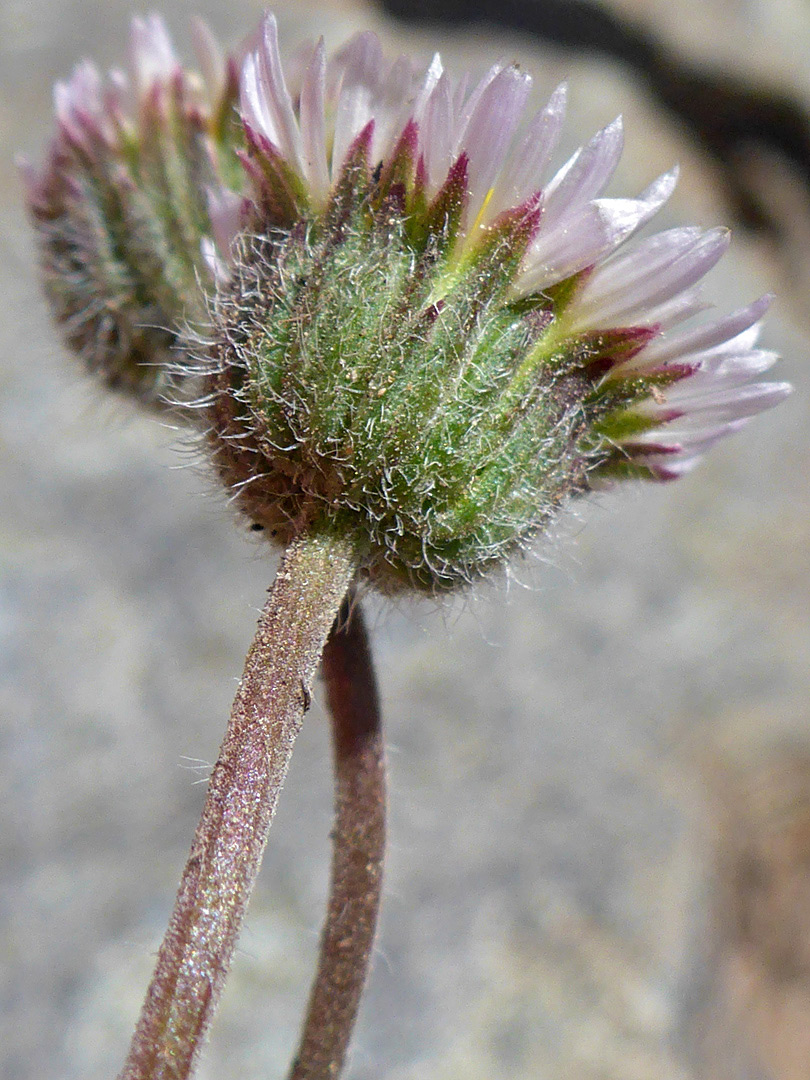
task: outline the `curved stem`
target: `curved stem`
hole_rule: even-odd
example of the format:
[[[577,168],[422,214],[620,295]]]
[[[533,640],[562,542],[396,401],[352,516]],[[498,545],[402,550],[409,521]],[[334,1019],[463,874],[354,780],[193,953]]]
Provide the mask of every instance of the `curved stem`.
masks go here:
[[[333,832],[333,857],[328,910],[322,936],[318,971],[313,988],[298,1053],[289,1080],[330,1080],[340,1074],[360,1004],[370,962],[380,901],[385,834],[385,768],[378,694],[367,634],[359,604],[346,599],[336,626],[324,650],[322,669],[332,718],[335,774],[335,824]]]
[[[188,1080],[221,992],[248,903],[294,743],[309,702],[309,692],[324,645],[355,570],[355,552],[347,542],[329,536],[317,535],[297,539],[286,551],[251,645],[220,754],[210,779],[205,805],[143,1009],[119,1080]]]

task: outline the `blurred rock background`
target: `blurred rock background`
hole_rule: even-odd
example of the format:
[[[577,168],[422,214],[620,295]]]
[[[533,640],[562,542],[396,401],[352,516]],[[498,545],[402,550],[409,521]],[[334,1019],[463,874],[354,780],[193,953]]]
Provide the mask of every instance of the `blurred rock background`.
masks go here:
[[[588,500],[512,577],[448,608],[374,605],[375,639],[391,754],[391,839],[383,930],[346,1080],[518,1080],[800,1080],[810,1075],[810,450],[807,286],[810,281],[808,176],[797,159],[754,138],[735,163],[769,219],[757,232],[738,228],[732,252],[712,275],[710,293],[725,310],[774,288],[782,294],[764,334],[798,393],[714,452],[695,475],[670,488],[634,488]],[[245,536],[172,431],[97,393],[63,353],[40,300],[13,154],[40,155],[50,129],[50,87],[84,54],[106,65],[122,62],[129,7],[120,0],[2,0],[0,11],[0,656],[0,1075],[11,1080],[101,1080],[117,1074],[151,969],[274,559]],[[723,223],[741,210],[723,165],[638,73],[610,58],[489,26],[405,25],[361,4],[305,2],[277,7],[285,43],[323,32],[331,43],[369,24],[391,44],[428,56],[437,47],[456,69],[514,56],[536,76],[538,106],[561,78],[571,79],[571,118],[558,160],[620,111],[626,116],[627,149],[613,192],[636,191],[677,159],[682,183],[655,226]],[[313,968],[327,875],[331,793],[327,724],[316,707],[300,739],[236,963],[200,1074],[201,1080],[284,1076]],[[810,6],[803,0],[614,0],[611,11],[664,43],[685,63],[781,94],[810,110]],[[258,20],[259,4],[172,1],[163,8],[179,43],[192,11],[201,10],[224,40],[235,43]]]

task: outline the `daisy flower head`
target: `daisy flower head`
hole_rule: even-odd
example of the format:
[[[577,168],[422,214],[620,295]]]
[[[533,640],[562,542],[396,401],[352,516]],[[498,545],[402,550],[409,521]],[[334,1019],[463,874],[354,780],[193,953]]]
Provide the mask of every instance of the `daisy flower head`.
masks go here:
[[[132,21],[129,70],[102,76],[87,62],[55,90],[56,131],[43,169],[24,168],[30,214],[36,226],[46,293],[69,344],[105,382],[155,403],[171,388],[187,404],[198,391],[198,344],[183,327],[204,326],[205,393],[196,401],[207,421],[214,463],[246,514],[284,544],[315,523],[354,534],[369,577],[387,592],[408,586],[436,592],[469,581],[503,560],[545,528],[565,501],[614,476],[672,479],[688,471],[711,445],[787,394],[789,386],[760,378],[777,357],[756,345],[767,297],[721,318],[694,320],[703,310],[702,279],[729,245],[726,231],[679,228],[635,239],[673,190],[677,171],[666,172],[633,199],[605,196],[623,149],[622,122],[611,122],[555,172],[548,173],[565,120],[565,86],[534,116],[527,111],[532,79],[516,65],[496,64],[478,81],[450,78],[437,55],[423,71],[404,57],[388,59],[375,35],[361,32],[331,54],[320,41],[283,64],[275,18],[268,14],[235,59],[225,59],[203,23],[193,28],[199,73],[180,64],[163,22],[155,15]]]
[[[55,84],[54,97],[56,131],[41,169],[22,164],[29,214],[35,226],[45,291],[68,344],[106,384],[154,403],[164,390],[169,366],[177,367],[177,322],[200,316],[204,308],[200,283],[208,280],[208,265],[201,250],[201,238],[211,232],[208,191],[239,179],[233,148],[243,137],[234,108],[237,91],[237,65],[223,56],[206,24],[196,21],[192,35],[200,71],[188,69],[180,63],[163,20],[154,15],[131,20],[128,69],[103,76],[89,60],[80,64],[68,80]]]
[[[289,73],[281,61],[276,20],[269,14],[246,53],[240,77],[240,108],[247,145],[240,155],[249,185],[239,193],[220,189],[214,200],[217,243],[208,253],[222,287],[213,308],[209,419],[216,466],[249,517],[285,543],[316,520],[356,533],[369,576],[383,588],[449,589],[499,563],[545,527],[565,501],[610,476],[672,479],[687,472],[708,447],[787,395],[788,385],[758,379],[777,357],[755,345],[767,297],[722,318],[692,324],[704,307],[700,281],[729,245],[726,231],[679,228],[627,243],[671,195],[677,171],[666,172],[635,198],[604,197],[622,150],[622,122],[608,124],[548,179],[545,174],[562,129],[566,92],[561,86],[540,113],[525,115],[531,80],[518,66],[495,64],[478,83],[451,80],[437,57],[421,72],[404,57],[388,61],[375,35],[361,32],[330,56],[319,40]]]

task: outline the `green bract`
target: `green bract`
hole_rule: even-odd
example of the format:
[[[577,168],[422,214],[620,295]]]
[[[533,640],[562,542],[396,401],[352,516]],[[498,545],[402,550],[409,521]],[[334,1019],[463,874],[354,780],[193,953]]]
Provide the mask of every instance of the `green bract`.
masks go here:
[[[536,201],[499,217],[476,244],[459,254],[459,227],[468,188],[466,159],[462,157],[431,206],[408,214],[403,186],[372,178],[366,137],[358,141],[324,214],[303,219],[290,229],[242,240],[233,256],[232,279],[214,308],[216,369],[211,378],[215,461],[249,516],[285,544],[315,522],[355,534],[369,576],[387,592],[406,586],[435,592],[468,581],[504,559],[546,525],[565,499],[587,487],[589,473],[607,458],[606,441],[597,434],[601,419],[649,393],[649,378],[602,385],[605,373],[649,341],[650,331],[635,329],[562,338],[558,332],[560,289],[541,297],[515,299],[512,280],[541,219]]]

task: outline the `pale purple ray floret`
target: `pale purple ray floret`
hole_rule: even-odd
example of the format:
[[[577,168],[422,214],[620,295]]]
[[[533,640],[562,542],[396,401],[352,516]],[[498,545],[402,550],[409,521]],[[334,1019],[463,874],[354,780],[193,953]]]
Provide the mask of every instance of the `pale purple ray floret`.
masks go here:
[[[684,375],[656,399],[650,396],[640,410],[661,423],[625,449],[664,479],[675,478],[690,470],[705,450],[759,412],[779,403],[792,389],[786,382],[754,382],[779,359],[776,353],[756,348],[761,320],[772,300],[769,295],[719,320],[677,330],[673,329],[705,308],[699,282],[726,252],[731,237],[725,229],[677,228],[652,236],[591,269],[563,318],[577,332],[641,325],[657,329],[656,335],[632,360],[616,369],[609,377],[679,368]]]
[[[106,81],[90,61],[80,63],[67,81],[56,82],[54,89],[54,102],[56,115],[62,129],[71,140],[78,143],[86,142],[87,138],[100,136],[111,142],[115,139],[121,117],[135,110],[137,103],[159,88],[165,88],[182,70],[164,22],[159,16],[153,14],[145,18],[132,17],[129,44],[130,76],[119,70],[111,71]]]
[[[145,93],[157,81],[168,81],[181,68],[167,28],[162,18],[154,13],[144,18],[133,17],[131,24],[130,47],[130,63],[138,92]]]
[[[511,291],[515,298],[537,296],[566,279],[573,280],[564,306],[555,311],[555,338],[623,328],[648,329],[650,339],[631,359],[613,368],[605,379],[670,372],[672,379],[634,408],[637,415],[656,421],[645,432],[622,440],[621,450],[662,480],[685,473],[710,445],[789,394],[788,383],[756,381],[778,358],[756,347],[760,320],[770,302],[767,297],[731,315],[699,326],[679,327],[705,308],[700,282],[729,246],[726,230],[673,229],[624,246],[670,197],[678,177],[676,168],[655,180],[636,198],[604,197],[622,154],[623,132],[620,118],[602,129],[544,184],[542,175],[556,148],[562,128],[566,96],[565,85],[556,90],[544,110],[524,121],[532,79],[516,66],[495,65],[471,90],[465,80],[454,86],[437,55],[421,75],[402,57],[390,63],[373,33],[359,33],[329,58],[321,40],[313,48],[288,88],[280,55],[275,18],[268,14],[244,61],[241,80],[241,110],[245,125],[297,178],[308,202],[302,213],[318,214],[324,208],[353,144],[364,132],[370,139],[370,161],[385,163],[405,139],[411,139],[417,177],[429,202],[440,190],[460,157],[466,158],[467,196],[456,259],[470,251],[505,210],[540,206],[540,218]],[[225,275],[228,249],[244,218],[237,197],[221,192],[212,201],[212,216],[217,223],[218,270]]]
[[[643,407],[650,416],[659,418],[662,426],[643,436],[633,450],[635,455],[663,479],[676,478],[691,469],[705,451],[721,438],[739,429],[748,419],[783,400],[791,391],[790,383],[770,381],[754,381],[778,360],[777,353],[756,348],[760,328],[759,321],[773,299],[767,296],[725,318],[671,334],[664,330],[638,355],[636,363],[649,369],[675,364],[687,367],[691,372],[668,390],[661,403],[649,398]]]
[[[68,81],[60,81],[55,84],[53,93],[54,109],[58,124],[67,137],[78,144],[82,142],[85,129],[91,127],[100,132],[108,133],[109,129],[109,121],[104,100],[102,79],[96,67],[90,61],[85,61],[76,67]]]
[[[217,100],[225,85],[226,62],[214,36],[202,19],[196,19],[192,25],[192,39],[202,72],[202,78],[194,76],[181,65],[164,21],[153,13],[145,18],[133,17],[130,31],[128,72],[115,68],[103,79],[94,64],[86,60],[77,66],[68,80],[57,82],[54,88],[55,113],[61,130],[72,143],[87,145],[92,139],[101,138],[112,145],[120,139],[122,125],[132,122],[140,106],[150,99],[154,100],[174,87],[180,86],[190,105]],[[26,169],[27,178],[31,177],[31,171]]]

